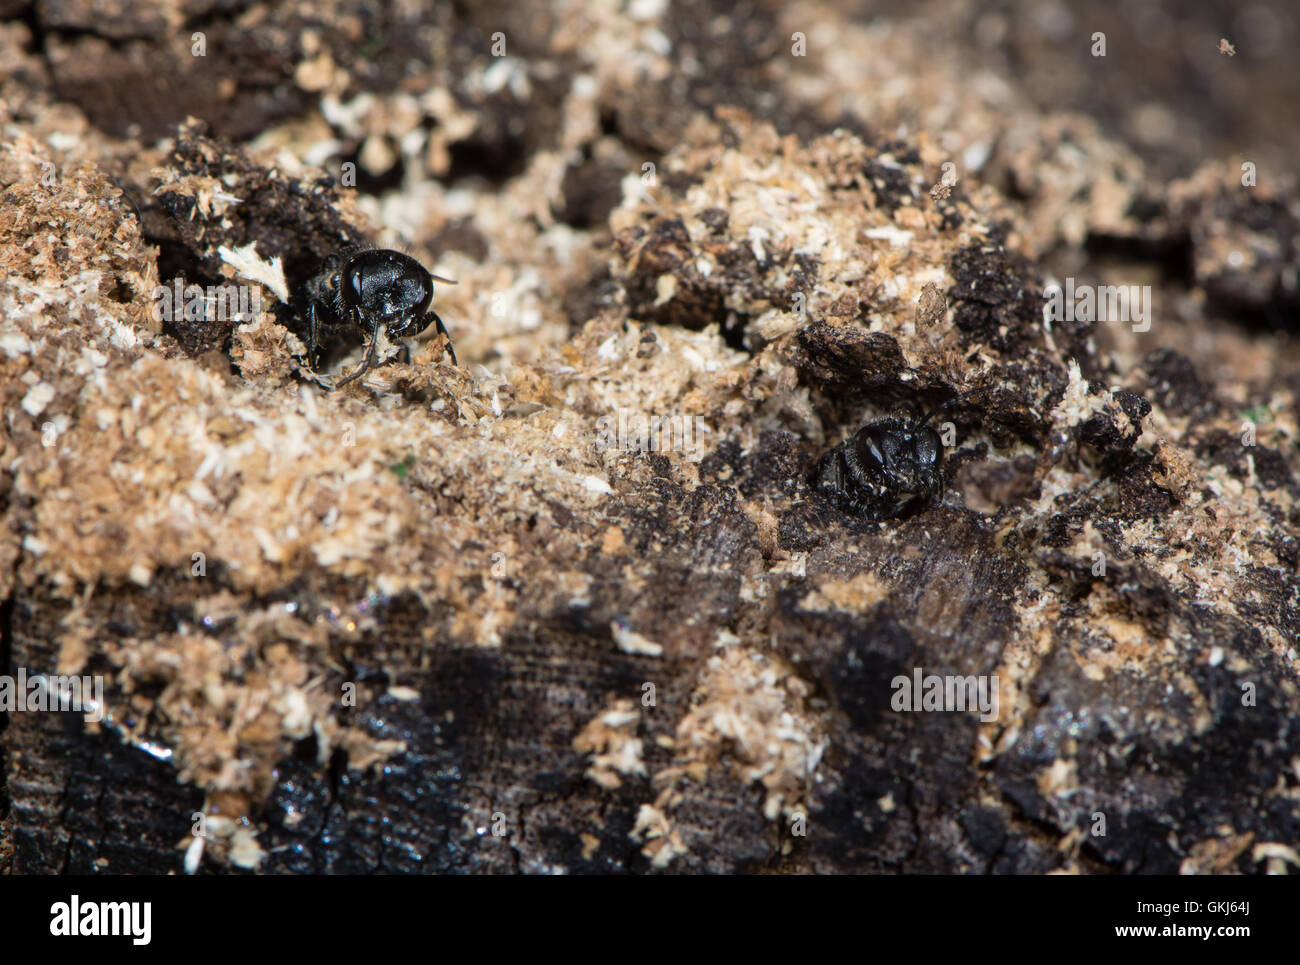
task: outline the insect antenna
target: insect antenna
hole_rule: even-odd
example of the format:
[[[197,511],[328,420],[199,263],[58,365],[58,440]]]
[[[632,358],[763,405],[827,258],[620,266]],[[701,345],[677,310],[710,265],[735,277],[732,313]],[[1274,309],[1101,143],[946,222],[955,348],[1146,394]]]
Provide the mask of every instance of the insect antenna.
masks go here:
[[[957,403],[968,399],[979,390],[972,390],[968,392],[959,394],[931,408],[918,422],[918,426],[923,426],[928,423],[930,419],[943,410]]]

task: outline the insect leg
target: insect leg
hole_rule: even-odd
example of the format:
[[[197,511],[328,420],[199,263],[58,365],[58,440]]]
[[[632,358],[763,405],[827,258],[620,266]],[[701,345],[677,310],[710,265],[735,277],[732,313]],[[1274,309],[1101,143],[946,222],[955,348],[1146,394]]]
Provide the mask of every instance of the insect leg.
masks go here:
[[[314,371],[317,364],[317,352],[319,337],[318,311],[316,302],[313,298],[309,303],[308,310],[309,333],[308,331],[307,360],[309,365]]]
[[[434,312],[430,311],[429,314],[433,319],[436,324],[437,331],[441,334],[447,336],[447,350],[450,355],[453,365],[459,365],[454,349],[452,345],[450,335],[440,317]]]

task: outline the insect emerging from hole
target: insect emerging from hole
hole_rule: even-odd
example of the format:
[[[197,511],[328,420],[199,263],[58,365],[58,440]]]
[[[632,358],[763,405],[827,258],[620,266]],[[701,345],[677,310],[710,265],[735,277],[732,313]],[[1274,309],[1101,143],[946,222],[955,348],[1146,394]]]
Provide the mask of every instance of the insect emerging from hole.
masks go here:
[[[814,476],[814,488],[844,511],[874,521],[901,518],[917,513],[932,500],[941,499],[944,493],[944,449],[939,434],[927,424],[936,413],[959,400],[960,396],[937,407],[920,419],[888,418],[872,421],[828,451],[819,461]]]
[[[315,368],[322,334],[326,330],[346,329],[360,332],[368,341],[363,363],[356,371],[331,386],[337,388],[352,382],[374,366],[380,327],[389,339],[411,338],[425,330],[430,323],[436,324],[438,332],[447,336],[447,347],[453,364],[458,364],[448,333],[441,318],[430,309],[434,281],[455,284],[453,280],[431,274],[415,259],[401,252],[389,249],[356,248],[326,257],[319,271],[304,285],[308,319],[308,362]]]

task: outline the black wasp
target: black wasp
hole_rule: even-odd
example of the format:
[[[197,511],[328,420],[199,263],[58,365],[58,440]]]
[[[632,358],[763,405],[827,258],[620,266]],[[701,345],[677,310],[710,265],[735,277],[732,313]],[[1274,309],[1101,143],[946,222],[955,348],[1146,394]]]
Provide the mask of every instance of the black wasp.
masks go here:
[[[906,517],[920,511],[932,500],[941,499],[944,492],[944,449],[939,434],[927,424],[937,412],[958,401],[959,397],[937,407],[920,419],[888,418],[872,421],[832,448],[819,460],[814,477],[814,488],[846,512],[874,521]]]
[[[455,284],[452,280],[431,274],[415,259],[399,251],[388,249],[356,248],[326,257],[319,271],[304,284],[308,321],[308,359],[314,368],[323,330],[351,329],[369,339],[365,357],[357,371],[334,384],[336,389],[360,377],[374,365],[379,331],[382,325],[387,337],[395,339],[415,337],[432,323],[448,338],[448,348],[453,364],[458,364],[448,333],[441,318],[430,309],[434,281]]]

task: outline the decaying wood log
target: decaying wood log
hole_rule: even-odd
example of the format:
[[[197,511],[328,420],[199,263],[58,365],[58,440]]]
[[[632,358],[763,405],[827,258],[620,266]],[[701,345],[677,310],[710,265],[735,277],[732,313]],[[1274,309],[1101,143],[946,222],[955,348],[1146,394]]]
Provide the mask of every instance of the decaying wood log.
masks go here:
[[[237,118],[183,76],[186,97],[216,120],[180,123],[155,99],[118,131],[94,73],[167,44],[110,17],[101,28],[136,43],[94,58],[90,37],[51,35],[46,58],[3,36],[27,74],[0,86],[8,142],[0,148],[1,672],[99,677],[106,719],[37,711],[10,714],[0,737],[0,873],[703,872],[1253,873],[1283,864],[1300,835],[1297,348],[1265,330],[1296,324],[1295,195],[1283,187],[1244,193],[1233,169],[1211,162],[1184,180],[1153,186],[1137,159],[1082,120],[1024,112],[977,177],[939,180],[950,150],[925,133],[893,140],[833,123],[850,81],[777,63],[782,14],[759,5],[714,66],[665,100],[606,48],[631,28],[624,14],[586,24],[595,47],[574,50],[565,13],[543,13],[523,60],[561,68],[462,90],[491,60],[438,14],[374,29],[464,40],[441,59],[408,49],[431,96],[343,59],[346,43],[326,30],[313,51],[245,74],[222,60]],[[328,253],[379,237],[373,220],[399,211],[430,269],[459,278],[436,295],[464,366],[451,366],[431,339],[334,393],[305,365],[301,285]],[[906,519],[854,519],[813,489],[819,456],[874,417],[909,416],[940,405],[947,494]],[[325,112],[397,205],[367,207],[319,172],[228,139],[271,129],[302,158],[323,130],[276,125],[324,91],[372,98]],[[40,105],[59,89],[110,134],[175,133],[134,158],[83,122],[79,153],[57,155],[42,118],[11,113],[18,84]],[[1152,318],[1044,317],[1044,287],[1071,264],[1070,285],[1102,291],[1106,258]],[[154,286],[244,285],[263,301],[252,319],[153,313]],[[929,62],[952,99],[944,115],[967,141],[999,122],[954,66]],[[698,3],[664,27],[676,51],[719,47],[709,3]],[[908,114],[882,90],[863,94],[889,131]],[[322,364],[350,372],[362,346],[342,338]],[[841,42],[865,53],[880,41],[844,23]],[[442,190],[440,178],[464,185],[476,208]],[[299,86],[268,101],[280,71]],[[56,4],[73,31],[80,6]],[[79,65],[56,48],[87,47]]]

